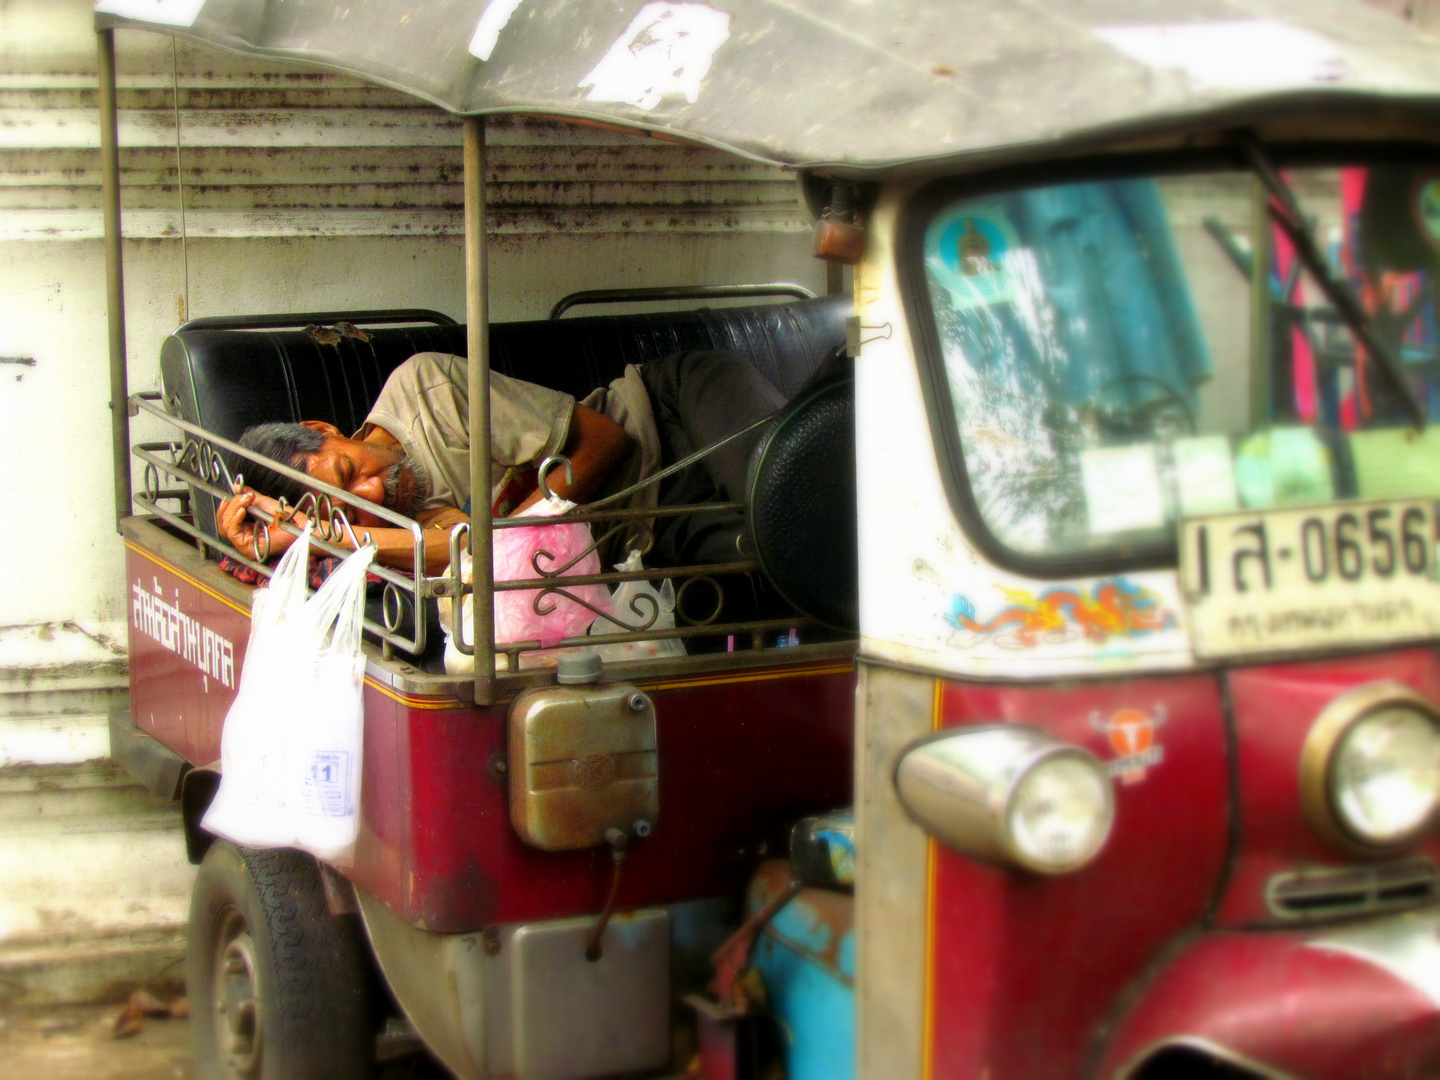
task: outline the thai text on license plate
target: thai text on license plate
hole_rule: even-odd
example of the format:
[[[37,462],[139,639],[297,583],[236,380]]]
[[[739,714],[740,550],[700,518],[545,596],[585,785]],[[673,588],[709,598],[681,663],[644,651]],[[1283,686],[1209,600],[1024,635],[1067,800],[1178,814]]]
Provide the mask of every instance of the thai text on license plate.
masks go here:
[[[1331,506],[1233,513],[1183,520],[1180,532],[1180,567],[1197,657],[1212,658],[1428,637],[1440,634],[1440,583],[1437,579],[1435,502],[1427,499],[1343,503]]]

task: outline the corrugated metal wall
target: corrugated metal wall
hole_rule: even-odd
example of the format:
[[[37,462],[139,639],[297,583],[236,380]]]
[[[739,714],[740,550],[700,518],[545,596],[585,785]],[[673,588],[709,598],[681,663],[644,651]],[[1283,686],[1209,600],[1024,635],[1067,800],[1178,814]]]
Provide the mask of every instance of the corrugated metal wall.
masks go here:
[[[14,466],[0,471],[0,518],[13,536],[25,536],[23,563],[0,589],[0,1002],[84,999],[177,969],[190,878],[173,808],[146,795],[105,760],[105,712],[125,701],[122,547],[113,530],[95,53],[89,0],[0,0],[0,418]],[[423,305],[464,317],[459,122],[388,91],[277,66],[259,67],[135,31],[117,34],[130,379],[132,390],[156,388],[158,348],[166,333],[188,315]],[[824,267],[812,259],[791,176],[710,151],[581,127],[506,120],[490,130],[492,313],[496,320],[543,317],[553,300],[574,289],[786,279],[823,291]],[[169,436],[143,416],[134,423],[137,438]]]
[[[402,95],[335,77],[285,70],[243,74],[214,69],[228,59],[180,45],[170,70],[122,74],[120,81],[122,168],[126,237],[173,238],[184,228],[189,237],[378,236],[457,235],[462,231],[459,121]],[[804,232],[793,179],[784,172],[713,151],[575,125],[504,119],[491,122],[488,185],[493,231],[497,235]],[[100,235],[98,127],[93,76],[14,72],[0,77],[0,240],[94,239]],[[168,47],[144,54],[151,61],[171,60]]]

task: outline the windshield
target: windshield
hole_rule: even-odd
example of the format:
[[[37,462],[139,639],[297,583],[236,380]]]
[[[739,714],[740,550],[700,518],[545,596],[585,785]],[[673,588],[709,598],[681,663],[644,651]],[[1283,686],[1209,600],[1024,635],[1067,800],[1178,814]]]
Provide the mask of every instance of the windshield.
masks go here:
[[[1031,560],[1062,562],[1168,551],[1180,516],[1368,498],[1440,495],[1440,438],[1431,427],[1418,434],[1376,357],[1368,355],[1297,258],[1292,243],[1272,221],[1263,189],[1254,174],[1238,170],[1067,183],[980,195],[938,195],[927,202],[918,233],[942,424],[960,459],[952,462],[981,522],[1003,549]],[[1440,169],[1359,164],[1283,171],[1335,279],[1348,283],[1369,316],[1374,339],[1393,355],[1429,416],[1440,415],[1440,357],[1434,289],[1440,262]]]

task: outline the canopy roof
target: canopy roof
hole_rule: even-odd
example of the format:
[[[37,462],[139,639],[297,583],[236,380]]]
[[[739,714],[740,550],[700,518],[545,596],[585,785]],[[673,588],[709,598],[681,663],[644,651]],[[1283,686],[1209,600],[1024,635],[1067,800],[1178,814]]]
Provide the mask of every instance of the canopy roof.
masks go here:
[[[459,115],[519,113],[587,119],[673,135],[787,166],[881,169],[1063,139],[1260,114],[1304,95],[1440,104],[1440,46],[1398,19],[1349,0],[710,0],[706,3],[635,0],[98,0],[96,25],[151,28],[242,54],[296,61],[406,91]]]

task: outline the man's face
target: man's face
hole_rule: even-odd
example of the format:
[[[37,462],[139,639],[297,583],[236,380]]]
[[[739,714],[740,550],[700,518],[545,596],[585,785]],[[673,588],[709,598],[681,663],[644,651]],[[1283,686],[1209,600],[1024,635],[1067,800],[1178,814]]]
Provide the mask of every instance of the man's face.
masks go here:
[[[398,448],[336,436],[327,436],[319,450],[306,456],[304,470],[311,477],[383,506],[398,513],[410,515],[418,503],[428,495],[428,485],[415,463],[407,459]],[[380,526],[384,523],[363,512],[357,514],[356,525]]]

